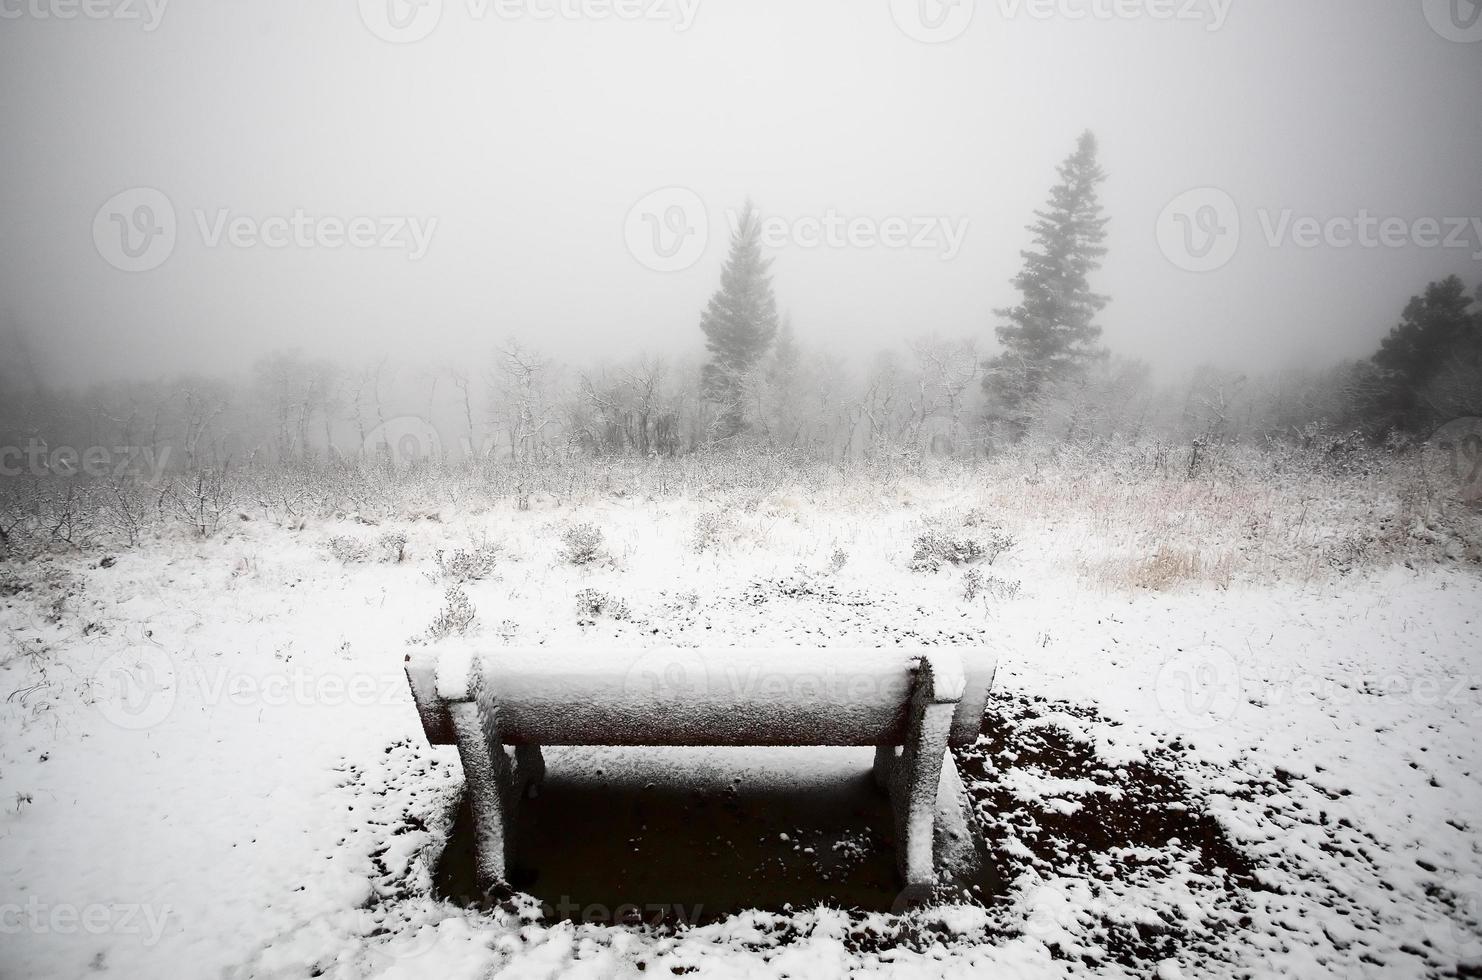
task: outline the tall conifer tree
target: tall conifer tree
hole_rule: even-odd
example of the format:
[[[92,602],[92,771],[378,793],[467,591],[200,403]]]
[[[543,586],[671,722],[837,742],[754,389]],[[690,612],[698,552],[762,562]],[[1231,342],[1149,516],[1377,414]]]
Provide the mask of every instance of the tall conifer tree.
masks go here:
[[[1088,131],[1080,137],[1077,150],[1059,168],[1060,183],[1052,189],[1047,209],[1035,212],[1037,220],[1028,227],[1034,236],[1034,248],[1021,253],[1025,266],[1012,282],[1022,295],[1019,305],[994,312],[1007,321],[996,329],[1004,352],[985,362],[984,388],[990,399],[990,415],[1020,435],[1034,419],[1035,403],[1047,387],[1081,375],[1103,352],[1098,343],[1102,329],[1093,321],[1109,300],[1091,291],[1088,276],[1100,267],[1107,220],[1102,217],[1097,187],[1106,178],[1097,161],[1097,138]]]

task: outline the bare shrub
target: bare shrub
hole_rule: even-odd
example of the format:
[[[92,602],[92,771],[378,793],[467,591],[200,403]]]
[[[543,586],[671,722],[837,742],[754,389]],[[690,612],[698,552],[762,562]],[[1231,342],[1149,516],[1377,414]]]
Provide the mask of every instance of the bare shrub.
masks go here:
[[[98,502],[88,486],[74,479],[63,478],[52,482],[40,496],[42,525],[51,540],[75,547],[85,543],[91,536],[96,527],[99,514]]]
[[[578,566],[591,564],[604,556],[604,536],[600,528],[589,522],[567,524],[559,533],[563,546],[561,557],[567,563]]]
[[[476,609],[466,593],[456,585],[451,585],[444,591],[445,606],[437,615],[424,635],[424,641],[439,641],[453,635],[465,635],[477,618]]]
[[[406,556],[407,536],[399,532],[388,532],[381,535],[377,540],[377,549],[381,561],[396,564],[404,563]]]
[[[367,562],[370,557],[370,551],[365,542],[349,536],[339,535],[330,538],[326,543],[326,547],[333,558],[345,564],[357,564]]]
[[[980,594],[983,584],[981,571],[977,568],[969,568],[963,578],[963,595],[966,600],[972,601]]]
[[[1015,599],[1022,593],[1022,583],[1017,580],[1009,580],[990,575],[983,578],[982,586],[984,593],[995,598],[1005,601]]]
[[[115,479],[108,485],[100,515],[103,522],[118,536],[122,537],[130,548],[137,545],[148,518],[148,504],[144,494],[136,484],[120,479]]]
[[[911,566],[912,571],[935,572],[944,564],[965,565],[983,562],[991,565],[1004,553],[1016,545],[1014,537],[997,525],[974,517],[974,523],[968,524],[966,518],[955,525],[945,524],[929,527],[914,540]],[[972,518],[976,512],[971,512],[967,517]]]
[[[1018,597],[1023,585],[1018,581],[1013,581],[986,574],[978,567],[970,567],[964,574],[962,584],[962,593],[965,600],[972,601],[981,596],[1007,601]]]
[[[579,625],[593,625],[598,617],[605,616],[616,621],[628,621],[631,617],[631,612],[626,602],[621,598],[587,587],[576,594],[576,609]]]
[[[233,507],[233,485],[223,470],[201,469],[191,477],[171,481],[160,496],[159,507],[162,513],[167,512],[189,527],[201,537],[209,537],[218,530],[224,517]]]
[[[708,511],[699,515],[695,521],[692,542],[693,551],[703,553],[718,547],[732,535],[734,530],[734,521],[730,515],[721,511]]]
[[[1368,563],[1376,549],[1376,541],[1372,534],[1364,533],[1351,533],[1343,536],[1337,541],[1323,549],[1321,556],[1324,563],[1335,570],[1341,575],[1347,575]]]
[[[438,577],[444,580],[459,583],[482,580],[492,574],[496,564],[498,552],[497,545],[482,544],[468,549],[458,549],[449,554],[440,549],[436,552],[434,560],[438,570]]]

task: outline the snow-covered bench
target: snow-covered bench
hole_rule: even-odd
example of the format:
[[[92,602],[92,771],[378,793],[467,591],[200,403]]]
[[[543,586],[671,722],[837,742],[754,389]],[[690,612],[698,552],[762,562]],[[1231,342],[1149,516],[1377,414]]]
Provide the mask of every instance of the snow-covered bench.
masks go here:
[[[934,881],[934,837],[960,849],[968,842],[960,780],[948,748],[970,744],[978,737],[996,662],[987,652],[872,650],[667,650],[582,652],[545,649],[480,653],[460,645],[418,650],[407,657],[406,671],[428,741],[459,746],[475,825],[477,870],[482,886],[506,886],[510,828],[517,805],[537,788],[546,771],[540,746],[875,746],[875,777],[892,802],[899,867],[908,894],[917,895]]]

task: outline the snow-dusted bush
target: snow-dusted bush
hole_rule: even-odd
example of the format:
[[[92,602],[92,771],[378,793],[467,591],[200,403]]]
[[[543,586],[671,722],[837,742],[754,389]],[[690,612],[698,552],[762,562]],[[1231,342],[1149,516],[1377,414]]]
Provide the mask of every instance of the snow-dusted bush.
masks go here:
[[[350,536],[338,535],[330,538],[325,544],[333,558],[345,564],[357,564],[367,562],[370,557],[370,550],[365,542]]]
[[[974,599],[980,594],[983,584],[982,572],[975,567],[968,569],[963,578],[963,595],[966,600],[970,601]]]
[[[434,559],[438,569],[438,577],[443,580],[458,583],[481,580],[492,574],[496,563],[498,550],[496,545],[482,544],[468,549],[457,549],[450,555],[441,550],[437,551]]]
[[[446,604],[434,619],[425,634],[426,641],[437,641],[453,635],[465,635],[477,618],[476,609],[467,595],[460,587],[453,585],[447,588],[444,596]]]
[[[377,548],[379,552],[381,561],[396,564],[404,563],[406,556],[407,536],[399,532],[388,532],[381,535],[377,540]]]
[[[913,553],[910,566],[914,571],[935,572],[944,564],[965,565],[982,562],[992,565],[997,558],[1016,544],[1015,538],[1000,526],[988,520],[984,512],[973,510],[954,521],[933,522],[913,541]]]
[[[234,510],[239,485],[229,473],[215,469],[201,469],[194,473],[171,481],[158,499],[161,511],[170,513],[200,537],[209,537],[217,531],[228,514]]]
[[[604,536],[600,528],[589,522],[566,524],[559,533],[563,545],[561,559],[570,564],[580,566],[589,564],[601,558],[604,553]]]
[[[583,625],[592,625],[597,617],[605,616],[614,620],[625,621],[631,618],[631,612],[624,599],[587,587],[576,594],[576,609],[578,622]]]
[[[706,511],[698,516],[695,521],[692,542],[693,550],[698,553],[713,549],[725,542],[733,533],[734,521],[730,515],[722,511]]]
[[[848,553],[841,547],[835,547],[830,556],[829,565],[830,572],[836,574],[847,564],[848,558]]]
[[[1019,581],[1012,581],[985,573],[978,567],[970,567],[963,575],[963,597],[971,602],[981,595],[1002,600],[1009,600],[1017,597],[1020,593],[1022,586]]]
[[[1322,557],[1324,562],[1342,575],[1346,575],[1365,564],[1370,555],[1375,549],[1377,543],[1372,535],[1363,533],[1349,533],[1322,550]]]

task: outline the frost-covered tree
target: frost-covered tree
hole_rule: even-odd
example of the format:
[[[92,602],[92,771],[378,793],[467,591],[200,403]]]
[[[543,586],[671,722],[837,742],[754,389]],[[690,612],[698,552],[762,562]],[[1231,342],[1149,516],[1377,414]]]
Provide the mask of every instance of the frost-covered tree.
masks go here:
[[[1374,367],[1366,376],[1370,412],[1383,426],[1420,431],[1460,415],[1474,414],[1482,405],[1478,391],[1482,386],[1482,309],[1475,310],[1462,280],[1454,275],[1429,285],[1423,295],[1411,298],[1398,325],[1387,336],[1372,360]]]
[[[780,322],[769,270],[772,261],[761,254],[761,217],[748,200],[732,233],[730,254],[722,272],[721,287],[711,299],[701,319],[709,359],[702,369],[703,396],[720,410],[715,434],[723,438],[739,434],[747,427],[745,406],[748,377],[761,365],[777,333]]]
[[[1091,291],[1088,275],[1100,267],[1107,220],[1102,217],[1097,187],[1106,177],[1097,160],[1097,139],[1089,131],[1081,135],[1077,149],[1059,168],[1060,183],[1052,189],[1047,209],[1035,212],[1037,220],[1029,226],[1035,246],[1021,253],[1025,265],[1012,282],[1021,294],[1020,304],[994,312],[1007,321],[996,329],[1004,352],[985,363],[984,389],[990,400],[990,418],[1005,425],[1012,434],[1021,434],[1033,418],[1035,401],[1048,387],[1078,378],[1103,352],[1098,343],[1102,329],[1093,321],[1109,300]]]

